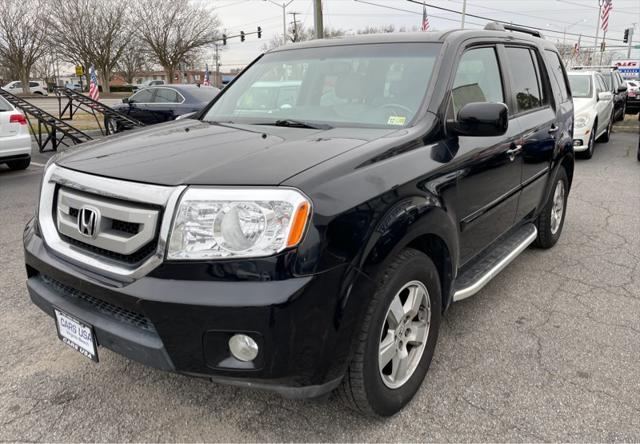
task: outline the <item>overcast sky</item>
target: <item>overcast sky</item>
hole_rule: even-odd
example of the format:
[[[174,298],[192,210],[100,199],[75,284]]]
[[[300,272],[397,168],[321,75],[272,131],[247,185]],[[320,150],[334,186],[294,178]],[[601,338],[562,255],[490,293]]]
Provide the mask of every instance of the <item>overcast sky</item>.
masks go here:
[[[574,43],[579,38],[571,34],[582,34],[581,46],[593,46],[598,12],[598,0],[467,0],[467,13],[547,29],[546,36],[553,41],[561,41],[566,27],[566,43]],[[238,34],[241,30],[255,33],[257,25],[262,27],[263,35],[260,40],[254,35],[248,36],[243,44],[237,39],[230,40],[221,55],[222,71],[245,65],[262,52],[263,45],[269,41],[274,34],[282,34],[282,8],[264,0],[200,0],[216,13],[228,35]],[[402,27],[410,28],[421,24],[422,6],[403,0],[322,0],[325,27],[356,31],[367,26],[395,25],[396,29]],[[607,45],[623,45],[622,40],[624,29],[636,23],[634,41],[640,45],[640,0],[614,0],[607,35]],[[442,30],[460,27],[460,14],[427,7],[432,29]],[[293,19],[289,12],[298,12],[297,21],[308,27],[313,27],[313,0],[294,0],[287,8],[287,22],[291,23]],[[461,11],[463,0],[427,0],[428,4]],[[487,21],[479,18],[468,16],[465,23],[467,28],[482,28]],[[632,57],[640,57],[640,50],[634,50]],[[273,0],[281,5],[283,0]],[[621,49],[621,54],[626,55],[626,50]]]

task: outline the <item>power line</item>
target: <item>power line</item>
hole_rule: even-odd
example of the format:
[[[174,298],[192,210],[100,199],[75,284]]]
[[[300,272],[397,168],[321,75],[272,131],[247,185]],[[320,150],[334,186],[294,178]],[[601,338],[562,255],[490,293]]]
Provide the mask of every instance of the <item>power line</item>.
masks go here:
[[[492,22],[495,22],[528,28],[548,32],[552,32],[561,34],[570,35],[576,36],[584,38],[596,39],[596,37],[585,34],[572,33],[572,32],[557,31],[546,28],[542,28],[534,26],[521,24],[509,21],[500,20],[475,14],[472,14],[467,12],[466,15],[472,17]],[[427,6],[436,9],[454,13],[461,15],[462,13],[458,11],[451,9],[427,3],[422,2],[417,0],[405,0],[408,2]]]

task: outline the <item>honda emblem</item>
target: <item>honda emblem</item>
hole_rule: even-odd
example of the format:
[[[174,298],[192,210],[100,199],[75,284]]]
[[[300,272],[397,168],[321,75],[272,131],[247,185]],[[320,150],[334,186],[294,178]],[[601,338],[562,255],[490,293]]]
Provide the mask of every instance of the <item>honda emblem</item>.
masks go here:
[[[80,209],[78,214],[78,218],[77,222],[78,230],[81,234],[88,237],[95,238],[98,233],[100,215],[98,210],[93,208],[87,207],[85,206]]]

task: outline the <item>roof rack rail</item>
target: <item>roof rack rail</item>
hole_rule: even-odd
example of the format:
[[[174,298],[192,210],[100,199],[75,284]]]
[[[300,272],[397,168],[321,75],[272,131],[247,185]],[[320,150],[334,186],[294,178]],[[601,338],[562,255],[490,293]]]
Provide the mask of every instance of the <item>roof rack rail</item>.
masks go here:
[[[540,38],[544,39],[543,35],[540,31],[524,27],[509,24],[505,24],[497,22],[490,22],[485,25],[484,30],[508,31],[512,31],[524,33]]]
[[[618,70],[619,67],[614,65],[594,65],[590,66],[586,65],[579,65],[571,68],[572,69],[580,70],[582,69],[586,70],[595,69],[607,69]]]

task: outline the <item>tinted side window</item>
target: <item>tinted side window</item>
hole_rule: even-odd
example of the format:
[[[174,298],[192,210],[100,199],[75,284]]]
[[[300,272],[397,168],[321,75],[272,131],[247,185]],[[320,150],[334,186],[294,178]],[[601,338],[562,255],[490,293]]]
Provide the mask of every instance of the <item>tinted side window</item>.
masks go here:
[[[495,50],[494,48],[477,48],[465,52],[461,58],[457,70],[452,89],[452,95],[454,112],[456,116],[458,112],[464,105],[474,102],[499,102],[504,103],[504,97],[500,71]]]
[[[154,99],[154,103],[177,103],[182,102],[182,97],[178,93],[178,92],[172,89],[164,88],[157,88],[156,91],[156,95]]]
[[[553,51],[549,50],[544,50],[546,62],[550,75],[551,80],[561,95],[561,101],[564,102],[568,100],[570,96],[570,92],[568,86],[567,87],[566,73],[559,55]]]
[[[538,70],[531,51],[527,48],[511,47],[507,47],[506,50],[508,56],[511,75],[511,83],[514,96],[516,100],[516,112],[523,112],[543,106],[543,97],[539,82],[540,74]]]
[[[131,100],[137,103],[150,103],[153,94],[153,90],[151,89],[143,89],[131,97]]]
[[[29,82],[30,89],[32,87],[38,87],[39,85],[39,83],[35,82]]]

